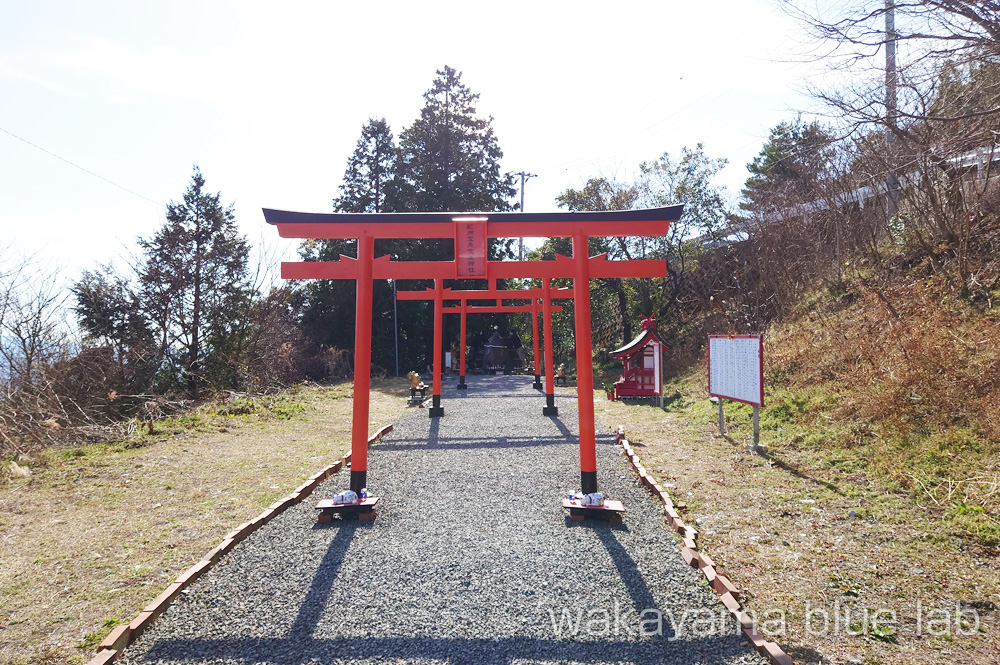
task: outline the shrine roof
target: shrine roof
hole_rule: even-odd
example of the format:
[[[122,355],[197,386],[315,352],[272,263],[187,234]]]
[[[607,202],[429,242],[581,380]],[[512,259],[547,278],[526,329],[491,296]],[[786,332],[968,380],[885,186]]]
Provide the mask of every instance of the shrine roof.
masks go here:
[[[487,218],[492,221],[531,223],[535,222],[614,221],[676,221],[684,209],[682,203],[673,206],[617,211],[540,212],[484,212],[462,211],[391,213],[314,213],[287,211],[264,208],[263,212],[267,222],[271,224],[296,223],[396,223],[449,222],[456,218],[470,217]]]
[[[667,346],[664,340],[658,334],[654,328],[648,328],[642,330],[639,335],[626,345],[620,348],[610,352],[612,356],[620,357],[629,355],[643,346],[652,338],[658,341],[665,346]]]
[[[632,210],[598,212],[592,211],[568,212],[465,212],[459,211],[396,213],[313,213],[263,209],[265,220],[270,224],[278,226],[281,237],[357,237],[357,233],[387,238],[426,237],[454,237],[454,224],[456,220],[487,220],[489,237],[547,237],[566,236],[583,233],[593,236],[609,235],[649,236],[664,235],[670,223],[679,219],[683,211],[683,204],[672,206]],[[627,224],[626,228],[618,228],[618,224]]]

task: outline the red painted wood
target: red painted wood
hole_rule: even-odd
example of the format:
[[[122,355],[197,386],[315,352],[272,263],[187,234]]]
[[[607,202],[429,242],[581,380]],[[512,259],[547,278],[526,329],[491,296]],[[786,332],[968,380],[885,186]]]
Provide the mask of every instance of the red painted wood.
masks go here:
[[[538,308],[537,298],[533,298],[531,315],[532,323],[533,357],[534,375],[537,377],[541,372],[541,368],[539,367],[540,357],[539,341]]]
[[[542,294],[544,349],[545,375],[545,395],[554,395],[553,356],[553,342],[551,321],[552,303],[550,281],[547,277],[542,280]]]
[[[628,235],[644,235],[639,231],[647,225],[658,226],[653,235],[664,235],[667,229],[662,225],[678,220],[683,211],[683,204],[665,207],[617,211],[550,212],[542,213],[498,212],[350,213],[308,213],[267,209],[262,211],[267,222],[280,228],[317,227],[332,227],[329,232],[339,234],[322,236],[311,230],[308,237],[355,238],[362,234],[368,234],[378,238],[434,237],[453,238],[453,222],[473,218],[486,218],[489,222],[489,237],[568,237],[577,232],[601,236],[622,235],[622,225],[627,225]],[[399,228],[406,235],[391,235]],[[554,231],[547,236],[542,232],[549,229]],[[436,231],[444,234],[437,236],[430,235]]]
[[[585,473],[596,472],[596,439],[594,413],[591,320],[591,304],[589,286],[590,273],[589,269],[593,264],[588,258],[588,235],[581,233],[573,236],[572,241],[575,267],[574,276],[575,343],[576,347],[578,404],[580,443],[580,459],[581,471]]]
[[[531,305],[500,305],[496,306],[466,306],[464,311],[468,314],[505,313],[529,313],[533,311]],[[447,306],[443,307],[443,313],[461,313],[463,310],[462,305],[456,306]],[[563,311],[562,306],[553,306],[551,311],[555,312],[559,312]]]
[[[367,452],[370,392],[370,370],[372,327],[373,283],[371,274],[374,249],[374,239],[370,236],[361,236],[358,240],[358,256],[360,260],[352,262],[357,268],[355,356],[352,426],[352,471],[367,471]]]
[[[553,394],[551,315],[552,308],[551,278],[570,278],[574,279],[576,348],[579,414],[581,471],[586,475],[596,473],[596,459],[589,279],[599,277],[666,277],[666,261],[638,260],[609,262],[605,256],[588,257],[588,236],[664,236],[683,211],[682,205],[656,209],[612,212],[551,213],[509,213],[309,214],[264,209],[265,220],[278,227],[279,235],[286,238],[359,238],[358,261],[346,256],[335,262],[283,262],[282,277],[288,279],[358,279],[354,421],[352,428],[352,459],[355,470],[366,470],[372,303],[372,279],[435,279],[435,313],[434,394],[440,397],[442,318],[444,311],[443,281],[457,276],[459,257],[468,249],[466,269],[487,280],[489,290],[495,290],[496,279],[541,279],[543,283],[543,315],[547,394]],[[451,238],[459,241],[462,224],[470,224],[469,217],[480,217],[472,231],[472,246],[459,247],[456,260],[432,262],[392,262],[388,256],[373,258],[373,238]],[[477,260],[481,237],[573,237],[573,258],[558,255],[551,261],[517,261],[485,262],[485,274]],[[513,306],[503,307],[503,296],[496,296],[496,308],[470,308],[466,299],[461,299],[462,314],[490,311],[513,311]],[[537,317],[537,306],[527,310]],[[482,292],[468,297],[483,299]],[[508,299],[526,298],[512,294]]]
[[[621,233],[620,222],[613,221],[605,222],[594,221],[571,224],[560,222],[499,222],[489,221],[487,228],[488,238],[511,237],[568,237],[578,230],[595,237],[605,237]],[[347,239],[356,238],[361,231],[372,222],[355,224],[331,223],[277,223],[280,238],[308,238],[321,239],[336,238]],[[380,238],[410,239],[431,238],[454,238],[454,223],[450,220],[431,223],[380,223],[377,230]],[[629,222],[628,235],[651,237],[666,235],[671,220]]]
[[[435,305],[434,336],[433,371],[433,382],[432,395],[436,396],[440,398],[441,392],[442,354],[443,328],[443,279],[437,279],[435,283]]]
[[[541,297],[541,288],[532,288],[519,290],[513,289],[499,289],[491,288],[479,290],[457,290],[450,288],[445,288],[443,292],[443,300],[462,300],[466,301],[479,300],[521,300],[536,299]],[[428,288],[420,291],[397,291],[397,300],[418,301],[432,300],[434,296],[434,288]],[[573,288],[559,288],[550,290],[550,298],[567,300],[573,298]]]
[[[504,279],[528,278],[532,279],[557,278],[573,278],[575,269],[573,260],[557,254],[554,261],[506,261],[488,262],[488,272],[491,278]],[[455,261],[428,262],[424,261],[391,261],[387,255],[374,260],[372,275],[374,279],[455,279]],[[358,272],[357,260],[343,258],[338,262],[281,262],[281,275],[283,279],[356,279]],[[666,261],[650,260],[635,260],[609,261],[603,254],[590,259],[589,273],[591,277],[666,277]]]
[[[276,223],[280,237],[287,238],[332,238],[351,239],[356,238],[362,233],[370,233],[379,238],[417,239],[422,238],[454,238],[454,223],[451,215],[439,221],[421,222],[376,222],[377,214],[368,214],[364,221],[350,222],[304,222]],[[622,233],[623,220],[615,219],[615,213],[596,213],[597,217],[579,221],[533,221],[529,215],[524,215],[525,219],[510,221],[495,213],[490,215],[486,233],[489,238],[510,237],[568,237],[578,233],[598,237],[613,236]],[[663,219],[627,221],[628,235],[650,237],[666,235],[671,221],[676,221],[678,217],[664,212]],[[335,218],[336,214],[315,216]]]
[[[463,299],[461,309],[460,332],[460,369],[459,371],[460,377],[465,377],[466,373],[466,337],[467,315],[465,302]]]
[[[461,218],[454,221],[455,229],[456,273],[458,277],[486,277],[487,261],[487,222],[485,218]]]

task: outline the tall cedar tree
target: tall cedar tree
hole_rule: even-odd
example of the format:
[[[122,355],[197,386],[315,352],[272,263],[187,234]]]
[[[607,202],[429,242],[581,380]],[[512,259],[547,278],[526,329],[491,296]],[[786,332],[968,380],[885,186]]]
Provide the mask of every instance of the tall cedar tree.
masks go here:
[[[383,212],[388,185],[395,176],[396,149],[393,135],[385,118],[369,120],[363,127],[354,152],[348,162],[341,187],[341,196],[333,200],[334,210],[338,212]]]
[[[191,182],[180,203],[170,201],[167,207],[166,223],[149,239],[140,239],[139,243],[144,253],[139,279],[143,300],[159,333],[163,362],[173,366],[173,376],[184,386],[191,397],[196,398],[205,382],[205,363],[213,348],[224,345],[229,332],[248,299],[248,242],[238,233],[232,205],[223,207],[219,193],[211,194],[204,191],[205,179],[195,165]]]
[[[437,74],[430,89],[424,93],[425,104],[418,119],[401,134],[397,169],[398,191],[393,195],[395,211],[474,211],[479,212],[506,211],[512,209],[509,200],[514,196],[513,177],[500,171],[500,161],[503,155],[492,128],[492,118],[477,117],[475,105],[480,98],[461,82],[461,73],[445,65]]]
[[[367,121],[346,169],[339,197],[334,199],[334,211],[343,212],[510,211],[509,197],[514,196],[513,177],[499,172],[502,153],[492,129],[492,118],[477,117],[475,104],[479,97],[460,82],[461,74],[446,65],[424,95],[425,105],[418,119],[400,135],[400,145],[389,160],[393,134],[384,119]],[[316,347],[354,348],[355,285],[349,281],[330,280],[312,283],[303,291],[302,325],[308,337]],[[400,366],[419,370],[429,363],[433,328],[431,305],[417,302],[399,303]],[[375,256],[390,254],[396,260],[445,260],[453,258],[452,240],[376,240]],[[304,260],[336,260],[340,254],[355,256],[355,241],[327,240],[304,242],[299,251]],[[376,326],[373,331],[373,364],[386,368],[394,366],[394,330],[390,325]],[[375,281],[373,311],[376,322],[393,320],[392,283]],[[495,259],[510,252],[510,243],[491,242],[490,255]],[[416,289],[431,285],[427,280],[399,284],[402,289]],[[470,331],[493,323],[480,316],[483,321],[470,321]]]

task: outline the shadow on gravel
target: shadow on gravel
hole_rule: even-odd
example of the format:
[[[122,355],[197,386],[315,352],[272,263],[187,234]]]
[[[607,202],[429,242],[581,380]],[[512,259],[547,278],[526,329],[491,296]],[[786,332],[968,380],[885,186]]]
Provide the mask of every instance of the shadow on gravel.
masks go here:
[[[299,640],[311,638],[323,612],[335,580],[351,543],[360,524],[356,522],[340,522],[340,528],[330,545],[320,565],[307,594],[289,631],[289,640]]]
[[[429,432],[427,442],[427,447],[437,447],[439,444],[440,418],[431,418],[430,421]]]
[[[551,637],[510,636],[495,638],[420,636],[316,637],[317,626],[328,611],[329,596],[358,529],[369,526],[354,522],[335,522],[322,528],[339,527],[286,636],[263,635],[234,639],[161,639],[140,658],[143,663],[204,663],[221,661],[253,664],[298,665],[304,663],[429,661],[446,662],[452,665],[508,665],[521,660],[587,663],[632,663],[636,665],[727,663],[746,655],[749,650],[739,636],[724,631],[701,635],[687,634],[690,621],[664,612],[659,634],[642,636],[636,627],[622,625],[610,630],[606,614],[603,622],[604,632],[590,633],[587,615],[558,619],[552,614]],[[615,566],[637,612],[657,607],[655,599],[635,561],[615,535],[626,527],[572,523],[576,528],[590,526],[602,543]],[[681,620],[679,632],[674,629],[674,620]]]
[[[573,434],[559,418],[558,416],[543,416],[546,418],[554,425],[558,428],[562,435],[567,439],[571,441],[578,441],[577,437]]]
[[[543,446],[576,444],[572,441],[568,441],[561,437],[501,437],[497,439],[487,439],[472,437],[450,437],[440,440],[433,431],[429,440],[421,439],[408,439],[394,438],[391,443],[382,443],[374,444],[370,447],[385,451],[400,451],[438,448],[457,449],[526,448]]]
[[[618,540],[613,529],[605,525],[599,525],[594,531],[603,544],[616,568],[621,579],[631,599],[636,612],[641,616],[644,610],[651,608],[656,608],[656,601],[653,594],[642,575],[635,561],[622,544]],[[664,635],[669,639],[674,637],[672,626],[667,622],[663,627]],[[622,526],[617,530],[625,530]]]
[[[428,637],[415,636],[314,639],[277,638],[162,641],[147,653],[146,662],[204,661],[221,660],[251,664],[299,665],[311,662],[388,662],[423,660],[460,665],[507,665],[521,660],[587,663],[633,663],[637,665],[687,665],[728,662],[747,654],[749,650],[733,635],[677,640],[658,636],[640,641],[586,637],[581,638],[547,639],[516,636],[490,639]]]
[[[495,400],[499,396],[505,398],[517,398],[537,400],[540,405],[544,405],[544,394],[540,394],[536,392],[529,394],[507,394],[497,395],[496,392],[486,393],[478,393],[474,392],[471,386],[467,391],[455,391],[456,393],[467,392],[464,398],[477,399],[484,399]]]

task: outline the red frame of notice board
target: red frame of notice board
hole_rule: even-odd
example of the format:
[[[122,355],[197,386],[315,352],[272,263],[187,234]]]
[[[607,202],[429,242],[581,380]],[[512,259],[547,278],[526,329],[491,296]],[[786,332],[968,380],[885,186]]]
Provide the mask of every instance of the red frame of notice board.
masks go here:
[[[709,341],[707,356],[708,384],[708,392],[710,396],[717,397],[752,405],[760,407],[764,407],[763,370],[763,335],[759,334],[755,335],[709,335],[709,340],[718,338],[731,339],[758,339],[758,352],[760,384],[759,402],[755,402],[732,397],[724,394],[712,392],[711,377],[711,342]]]

